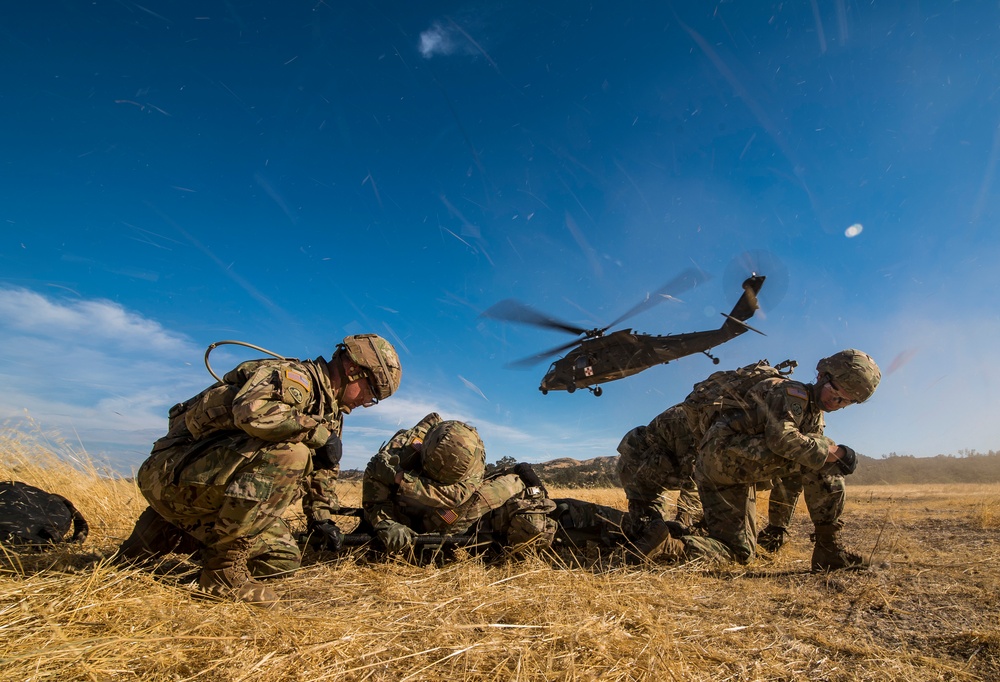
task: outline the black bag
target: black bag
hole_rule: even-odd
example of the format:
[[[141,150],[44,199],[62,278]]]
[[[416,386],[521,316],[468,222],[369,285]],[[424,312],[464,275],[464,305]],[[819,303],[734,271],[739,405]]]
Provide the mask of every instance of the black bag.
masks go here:
[[[66,542],[83,543],[89,531],[89,526],[84,518],[69,500],[60,495],[51,493],[18,481],[0,481],[0,544],[43,546]],[[66,537],[71,529],[74,533],[67,541]]]

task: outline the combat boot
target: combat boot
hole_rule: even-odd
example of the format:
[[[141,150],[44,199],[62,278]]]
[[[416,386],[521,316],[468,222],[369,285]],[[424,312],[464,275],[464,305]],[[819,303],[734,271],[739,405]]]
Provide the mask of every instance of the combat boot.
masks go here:
[[[202,590],[214,596],[232,599],[267,608],[273,607],[278,601],[277,595],[268,587],[252,578],[247,566],[248,555],[251,547],[250,539],[241,538],[224,547],[210,547],[203,550],[203,566],[199,579],[199,585]]]
[[[671,524],[659,518],[651,521],[647,524],[643,533],[632,545],[629,555],[632,562],[637,563],[647,560],[666,561],[676,561],[682,559],[685,554],[685,544],[679,539],[674,537],[671,533],[672,528],[676,533],[679,529],[678,523]]]
[[[839,541],[838,536],[842,524],[837,523],[833,524],[817,524],[813,536],[815,544],[811,561],[812,572],[828,571],[846,569],[861,569],[868,566],[868,562],[861,556],[846,549]]]
[[[200,550],[201,544],[193,537],[168,522],[151,507],[147,507],[139,517],[129,537],[122,542],[111,559],[115,564],[150,564],[158,561],[170,553],[185,554],[194,554]]]
[[[775,553],[783,546],[787,532],[785,528],[769,524],[757,534],[757,545],[761,548],[770,553]]]

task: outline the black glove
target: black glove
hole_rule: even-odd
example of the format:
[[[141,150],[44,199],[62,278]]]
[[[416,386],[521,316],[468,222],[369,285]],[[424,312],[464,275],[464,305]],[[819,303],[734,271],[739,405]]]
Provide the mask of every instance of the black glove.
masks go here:
[[[313,456],[314,469],[336,469],[339,465],[342,457],[343,447],[341,437],[335,434],[331,434],[325,444],[315,449]]]
[[[308,528],[310,535],[311,543],[329,551],[337,552],[343,547],[343,534],[335,522],[331,520],[310,522]]]
[[[391,521],[383,521],[376,525],[376,534],[385,547],[387,553],[392,554],[400,553],[411,547],[417,534],[410,528],[402,524]]]
[[[850,475],[856,470],[857,464],[857,454],[854,449],[853,449],[848,446],[838,444],[838,447],[842,449],[845,453],[837,460],[837,464],[843,475]]]
[[[395,455],[387,456],[380,453],[371,461],[369,474],[372,479],[381,483],[387,486],[391,486],[395,484],[395,477],[399,470],[399,457]]]
[[[513,467],[512,471],[517,474],[528,488],[536,487],[541,489],[543,496],[548,497],[547,491],[543,483],[529,463],[518,463]]]

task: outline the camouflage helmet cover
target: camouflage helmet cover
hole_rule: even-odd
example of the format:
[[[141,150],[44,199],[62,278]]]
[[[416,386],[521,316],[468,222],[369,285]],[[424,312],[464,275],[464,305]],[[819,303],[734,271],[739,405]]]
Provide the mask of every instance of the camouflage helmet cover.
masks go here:
[[[881,376],[880,369],[871,356],[861,351],[854,349],[846,349],[820,360],[816,368],[819,374],[828,374],[843,392],[856,403],[864,402],[872,396],[880,382]]]
[[[423,471],[429,477],[440,483],[450,485],[477,476],[482,476],[485,470],[485,450],[484,445],[476,429],[461,421],[450,420],[441,422],[432,427],[424,439],[421,454]]]
[[[399,387],[401,376],[401,367],[397,352],[391,344],[381,336],[374,334],[362,334],[345,337],[342,344],[351,360],[356,364],[368,370],[373,391],[377,400],[382,400],[392,395]]]

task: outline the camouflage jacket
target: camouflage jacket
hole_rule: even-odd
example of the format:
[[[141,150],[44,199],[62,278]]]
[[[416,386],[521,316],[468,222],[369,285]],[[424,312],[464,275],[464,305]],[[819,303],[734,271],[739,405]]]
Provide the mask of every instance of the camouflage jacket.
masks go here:
[[[810,470],[818,470],[824,466],[832,440],[823,435],[825,421],[818,398],[816,386],[791,380],[780,382],[760,382],[747,395],[749,406],[746,410],[736,410],[723,413],[710,428],[703,444],[715,439],[727,440],[729,434],[735,436],[748,435],[761,437],[763,446],[770,452]]]
[[[194,446],[221,436],[230,437],[241,431],[248,437],[262,441],[261,448],[268,443],[302,443],[314,450],[341,436],[344,410],[337,404],[325,358],[319,357],[314,360],[259,360],[244,362],[226,374],[222,380],[188,400],[171,407],[168,434],[154,444],[154,451],[173,446]],[[339,456],[313,458],[303,483],[303,508],[307,515],[317,521],[330,519],[340,506],[334,488],[339,472]]]
[[[507,474],[484,480],[485,462],[480,463],[463,480],[453,484],[443,484],[422,475],[420,449],[423,438],[432,427],[441,421],[440,416],[433,412],[412,428],[399,431],[370,461],[365,473],[362,490],[362,504],[367,521],[374,526],[388,520],[404,524],[419,533],[432,532],[455,534],[463,532],[488,512],[501,506],[509,499],[523,492],[527,488],[517,474]],[[388,484],[376,478],[376,470],[392,466],[403,474],[398,484]]]

